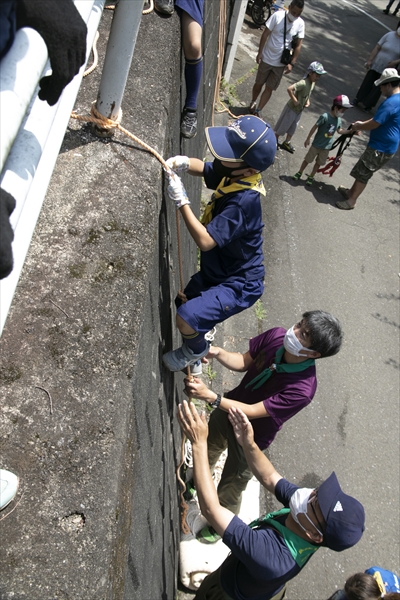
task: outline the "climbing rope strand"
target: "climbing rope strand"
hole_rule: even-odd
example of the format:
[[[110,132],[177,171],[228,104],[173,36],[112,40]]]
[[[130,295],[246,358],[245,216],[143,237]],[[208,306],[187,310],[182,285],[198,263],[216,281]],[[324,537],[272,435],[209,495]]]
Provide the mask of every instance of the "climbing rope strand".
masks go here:
[[[187,523],[188,504],[186,502],[184,498],[184,493],[186,490],[186,484],[182,479],[180,475],[180,470],[185,460],[185,443],[186,439],[185,436],[182,436],[181,449],[181,460],[176,470],[176,476],[179,483],[181,487],[181,491],[179,493],[180,498],[181,516],[181,528],[182,532],[186,535],[190,533],[190,529]]]
[[[98,64],[97,42],[99,38],[99,32],[97,31],[94,39],[92,48],[93,56],[93,64],[83,73],[83,77],[85,77],[95,70]]]

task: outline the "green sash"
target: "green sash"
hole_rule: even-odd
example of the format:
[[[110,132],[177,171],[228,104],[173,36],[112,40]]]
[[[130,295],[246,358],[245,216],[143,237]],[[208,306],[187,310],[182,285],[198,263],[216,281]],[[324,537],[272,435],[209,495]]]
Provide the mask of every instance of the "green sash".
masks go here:
[[[308,359],[299,363],[290,364],[281,362],[285,349],[283,345],[277,352],[274,361],[271,366],[264,370],[245,386],[247,389],[250,385],[257,384],[252,387],[252,391],[256,390],[264,384],[271,376],[274,371],[278,373],[284,372],[287,373],[293,373],[300,372],[315,364],[315,359]]]
[[[300,568],[303,567],[312,554],[318,550],[319,546],[309,543],[273,518],[290,513],[290,508],[284,508],[277,511],[269,513],[253,521],[249,526],[253,528],[266,523],[281,533],[288,548],[292,556],[296,563]]]

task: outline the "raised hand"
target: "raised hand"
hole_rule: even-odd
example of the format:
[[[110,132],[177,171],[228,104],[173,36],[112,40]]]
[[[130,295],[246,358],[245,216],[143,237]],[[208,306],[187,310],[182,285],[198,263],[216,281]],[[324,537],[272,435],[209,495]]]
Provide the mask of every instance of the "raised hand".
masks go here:
[[[251,446],[254,442],[254,433],[253,428],[249,420],[245,414],[238,408],[233,407],[229,409],[228,416],[229,420],[232,425],[234,433],[238,443],[242,446]]]
[[[177,413],[179,422],[184,435],[190,440],[192,444],[198,444],[203,443],[207,444],[208,431],[208,427],[205,414],[203,411],[201,415],[199,415],[195,406],[192,402],[188,403],[185,399],[182,404],[179,404]]]

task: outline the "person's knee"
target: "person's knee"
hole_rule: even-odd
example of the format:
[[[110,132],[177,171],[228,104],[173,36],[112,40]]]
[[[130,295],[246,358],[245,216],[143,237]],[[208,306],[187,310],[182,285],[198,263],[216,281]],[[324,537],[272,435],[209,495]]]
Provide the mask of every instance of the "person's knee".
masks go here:
[[[176,325],[179,331],[183,334],[190,334],[195,332],[195,331],[178,313],[176,316]]]

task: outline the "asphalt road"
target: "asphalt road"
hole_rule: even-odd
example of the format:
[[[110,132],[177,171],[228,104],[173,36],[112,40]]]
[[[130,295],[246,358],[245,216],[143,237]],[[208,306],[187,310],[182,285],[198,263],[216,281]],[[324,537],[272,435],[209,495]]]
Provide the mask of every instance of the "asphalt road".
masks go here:
[[[309,0],[303,14],[306,26],[306,36],[296,69],[284,80],[263,111],[262,117],[274,125],[288,97],[286,87],[301,78],[307,65],[314,60],[321,61],[328,73],[319,80],[293,140],[296,152],[292,155],[280,150],[275,163],[265,174],[264,179],[268,192],[263,208],[265,226],[264,249],[267,276],[261,311],[250,310],[220,326],[219,335],[227,348],[246,351],[248,339],[264,329],[279,325],[290,327],[305,310],[321,308],[339,317],[346,339],[339,355],[318,362],[318,391],[311,405],[286,424],[270,448],[270,458],[279,472],[293,482],[310,487],[316,486],[334,470],[345,492],[355,496],[363,503],[366,513],[366,532],[357,546],[343,553],[321,549],[297,578],[289,584],[287,600],[324,600],[352,574],[376,564],[400,573],[399,546],[399,181],[399,153],[371,180],[353,211],[340,211],[335,206],[338,185],[351,186],[350,170],[367,143],[368,135],[363,133],[346,152],[342,164],[332,178],[319,174],[311,189],[289,177],[297,171],[306,152],[302,143],[319,115],[329,110],[334,96],[344,93],[353,99],[365,73],[363,65],[373,47],[388,30],[395,29],[398,19],[381,13],[387,2],[362,0],[354,3],[345,0],[318,2]],[[255,55],[261,33],[246,16],[230,83],[233,102],[241,113],[248,106],[254,78]],[[219,375],[212,385],[229,389],[233,383],[231,374],[216,366]],[[344,123],[372,117],[357,107],[346,112]],[[266,507],[274,506],[270,498],[266,498]]]

